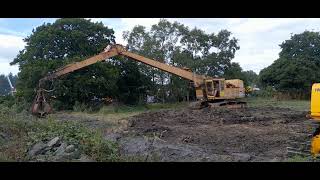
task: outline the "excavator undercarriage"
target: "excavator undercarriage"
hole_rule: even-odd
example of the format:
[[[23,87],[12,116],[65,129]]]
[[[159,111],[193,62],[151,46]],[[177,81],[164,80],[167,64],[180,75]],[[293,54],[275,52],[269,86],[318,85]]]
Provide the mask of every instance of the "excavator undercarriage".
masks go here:
[[[225,100],[221,101],[197,101],[189,103],[189,108],[191,109],[195,109],[212,108],[227,108],[234,109],[243,108],[247,107],[247,103],[243,101],[229,100]]]

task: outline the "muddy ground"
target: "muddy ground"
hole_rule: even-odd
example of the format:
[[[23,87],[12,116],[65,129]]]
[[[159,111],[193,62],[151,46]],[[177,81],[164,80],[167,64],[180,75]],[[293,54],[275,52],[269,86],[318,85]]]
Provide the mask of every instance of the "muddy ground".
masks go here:
[[[262,108],[228,109],[213,109],[191,110],[186,108],[178,110],[161,110],[154,112],[147,112],[136,115],[129,118],[125,127],[119,131],[109,131],[106,123],[94,118],[82,118],[72,116],[57,115],[58,119],[76,119],[84,122],[94,128],[101,127],[105,129],[105,138],[119,142],[122,154],[128,156],[140,157],[147,161],[228,161],[286,161],[286,150],[288,138],[294,133],[304,128],[301,124],[309,120],[305,117],[308,112],[296,111],[284,108],[264,107]]]

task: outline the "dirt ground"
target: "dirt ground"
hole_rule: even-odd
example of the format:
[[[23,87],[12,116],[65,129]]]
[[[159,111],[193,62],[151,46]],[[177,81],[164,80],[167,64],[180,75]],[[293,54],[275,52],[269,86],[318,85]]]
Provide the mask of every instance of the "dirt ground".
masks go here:
[[[291,133],[297,132],[302,126],[298,125],[307,120],[305,116],[307,112],[301,112],[288,109],[268,107],[270,108],[223,109],[214,109],[192,110],[187,109],[177,110],[164,110],[156,112],[140,114],[131,118],[128,130],[135,136],[142,137],[153,137],[152,143],[149,143],[149,147],[135,154],[150,152],[157,154],[161,161],[284,161],[286,158],[286,153],[287,141]]]
[[[308,112],[297,111],[285,108],[265,107],[253,107],[242,109],[212,109],[192,110],[185,108],[178,110],[161,110],[154,112],[145,112],[128,118],[126,126],[120,131],[112,131],[106,130],[106,139],[110,139],[119,142],[121,149],[121,154],[129,156],[140,157],[147,161],[220,161],[224,162],[237,161],[286,161],[286,150],[288,138],[294,133],[304,128],[302,124],[309,120],[305,117]],[[107,129],[106,125],[103,126],[102,121],[94,118],[90,119],[86,118],[82,118],[83,121],[96,127],[102,127]],[[65,115],[57,115],[58,119],[64,119]],[[123,119],[118,121],[118,123],[123,122]],[[71,115],[66,119],[72,119]],[[73,116],[73,120],[78,118]]]

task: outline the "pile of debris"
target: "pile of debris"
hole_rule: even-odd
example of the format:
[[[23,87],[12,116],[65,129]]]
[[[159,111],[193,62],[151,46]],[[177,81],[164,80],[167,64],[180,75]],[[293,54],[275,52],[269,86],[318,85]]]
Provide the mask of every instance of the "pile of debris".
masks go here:
[[[86,155],[81,153],[81,151],[74,145],[63,142],[60,137],[56,137],[50,140],[51,141],[45,142],[41,141],[36,143],[29,149],[27,153],[28,157],[29,160],[35,162],[47,162],[49,161],[54,162],[69,161],[88,162],[92,162],[93,160],[89,157]]]

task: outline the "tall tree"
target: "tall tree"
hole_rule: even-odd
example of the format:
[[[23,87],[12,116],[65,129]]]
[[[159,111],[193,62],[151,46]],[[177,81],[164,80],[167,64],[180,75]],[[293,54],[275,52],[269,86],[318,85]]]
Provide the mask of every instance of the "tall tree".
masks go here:
[[[221,30],[218,34],[207,34],[202,30],[195,28],[190,30],[189,28],[180,23],[176,22],[172,23],[162,18],[159,22],[151,27],[150,31],[148,31],[142,26],[136,26],[130,31],[124,33],[124,38],[128,43],[128,47],[141,54],[150,57],[168,64],[180,67],[188,67],[197,73],[213,76],[223,76],[227,68],[231,67],[231,61],[234,57],[235,53],[239,48],[236,38],[230,38],[231,34],[228,30]],[[155,85],[160,88],[154,88],[160,92],[156,95],[163,100],[168,98],[168,93],[170,98],[177,100],[183,98],[188,92],[188,88],[186,88],[189,82],[181,79],[182,78],[157,70],[153,70],[152,68],[139,66],[142,69],[150,69],[142,71],[151,76]]]
[[[248,80],[240,65],[238,64],[240,63],[236,63],[235,62],[231,63],[231,66],[226,69],[224,74],[224,78],[229,79],[240,79],[244,81],[244,85],[247,86],[248,84]]]
[[[320,77],[320,36],[319,32],[315,32],[305,31],[304,33],[292,35],[290,39],[285,41],[280,45],[281,51],[279,54],[279,58],[271,65],[260,72],[259,79],[262,85],[267,86],[272,86],[279,91],[285,92],[289,93],[293,95],[298,94],[304,95],[308,97],[310,93],[310,89],[312,84],[319,81]]]
[[[119,100],[127,104],[143,104],[146,100],[146,96],[147,92],[151,89],[151,77],[147,76],[139,71],[138,64],[133,61],[128,60],[125,58],[121,58],[120,69],[121,71],[119,80],[117,83],[119,90],[118,96]]]
[[[11,64],[19,64],[20,70],[17,85],[18,90],[23,97],[30,101],[34,95],[34,91],[39,79],[48,73],[68,63],[82,60],[88,57],[99,53],[108,45],[115,42],[114,31],[101,23],[94,23],[89,20],[72,18],[57,19],[54,23],[47,23],[40,26],[33,30],[31,35],[24,39],[26,46],[16,57]],[[58,100],[69,107],[77,101],[83,102],[87,102],[95,96],[101,97],[113,95],[117,92],[117,88],[116,84],[118,76],[118,71],[116,67],[109,63],[103,63],[101,62],[82,69],[65,76],[54,82],[56,90],[54,93],[58,98]]]
[[[245,76],[247,81],[247,85],[249,86],[253,86],[258,85],[258,76],[254,71],[250,70],[248,71],[243,71],[243,72]]]

